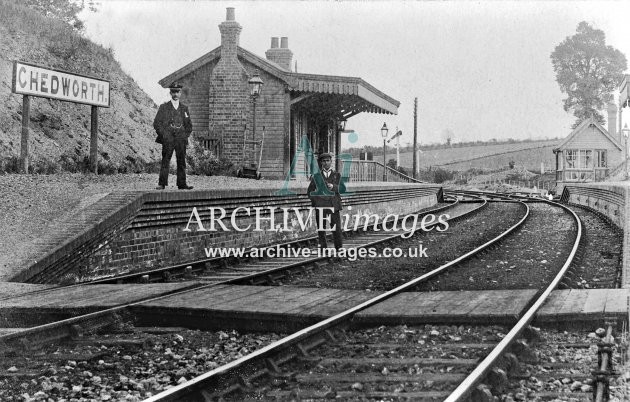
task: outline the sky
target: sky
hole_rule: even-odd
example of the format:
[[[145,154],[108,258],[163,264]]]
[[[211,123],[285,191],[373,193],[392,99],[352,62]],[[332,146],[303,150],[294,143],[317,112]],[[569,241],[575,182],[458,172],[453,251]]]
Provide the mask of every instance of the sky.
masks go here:
[[[446,130],[453,132],[453,142],[498,139],[534,139],[566,137],[575,118],[561,107],[564,97],[555,80],[550,54],[561,41],[574,34],[580,20],[606,32],[606,42],[630,57],[630,2],[550,1],[520,2],[406,1],[281,1],[129,1],[101,0],[98,12],[84,12],[81,16],[86,24],[86,35],[95,42],[112,49],[122,67],[157,104],[168,100],[168,91],[158,85],[159,80],[220,45],[219,24],[226,20],[226,7],[235,7],[236,20],[242,27],[240,46],[263,57],[273,37],[286,36],[299,72],[360,77],[386,94],[401,102],[397,115],[362,113],[349,119],[345,128],[357,131],[358,141],[352,144],[342,136],[342,146],[382,145],[381,126],[386,122],[391,137],[397,128],[402,130],[401,146],[413,140],[413,98],[418,97],[418,140],[421,144],[444,143]]]

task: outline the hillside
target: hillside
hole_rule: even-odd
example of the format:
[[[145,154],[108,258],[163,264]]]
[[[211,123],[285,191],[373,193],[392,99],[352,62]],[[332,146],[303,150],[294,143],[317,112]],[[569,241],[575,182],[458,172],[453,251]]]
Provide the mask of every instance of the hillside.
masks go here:
[[[0,162],[20,153],[22,97],[11,92],[12,74],[12,60],[18,60],[75,73],[93,76],[110,81],[111,89],[111,108],[99,108],[99,148],[100,162],[117,164],[124,160],[131,161],[153,162],[160,159],[159,145],[155,143],[152,122],[156,112],[156,105],[121,68],[114,58],[112,52],[78,35],[65,23],[42,16],[31,10],[7,0],[0,0],[0,93]],[[39,160],[57,164],[64,153],[67,158],[79,159],[89,154],[90,132],[90,106],[49,99],[33,97],[31,103],[30,126],[30,152],[32,164]]]
[[[530,170],[539,171],[541,162],[545,163],[546,169],[555,169],[555,157],[552,151],[562,140],[552,140],[548,141],[538,141],[477,146],[430,150],[421,151],[419,163],[421,168],[425,168],[438,166],[448,170],[459,171],[464,171],[472,168],[494,170],[506,168],[511,161]],[[412,152],[400,153],[401,165],[406,168],[412,166]],[[387,154],[387,159],[395,158],[395,152]],[[379,160],[377,155],[375,160]]]

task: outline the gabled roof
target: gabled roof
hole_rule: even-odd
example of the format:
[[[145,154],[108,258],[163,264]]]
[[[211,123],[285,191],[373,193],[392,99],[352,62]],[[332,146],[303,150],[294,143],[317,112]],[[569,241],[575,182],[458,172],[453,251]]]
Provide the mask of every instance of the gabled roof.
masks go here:
[[[620,150],[624,150],[622,146],[615,138],[611,136],[605,128],[598,123],[592,118],[590,118],[585,120],[572,131],[554,150],[555,151],[562,148],[573,139],[573,138],[584,130],[592,125],[595,127],[608,139]]]
[[[180,80],[185,76],[211,62],[220,58],[221,52],[221,45],[197,59],[158,81],[161,86],[165,88],[173,82]],[[286,82],[286,78],[285,75],[290,72],[279,65],[266,59],[260,57],[240,47],[237,47],[237,56],[248,61],[268,73]]]
[[[306,93],[323,93],[345,95],[353,95],[361,99],[362,103],[372,105],[368,108],[364,108],[364,111],[396,114],[400,102],[383,93],[362,79],[357,77],[309,74],[292,72],[273,62],[252,53],[240,47],[237,47],[237,56],[253,64],[259,68],[286,83],[290,91]],[[166,89],[172,82],[180,80],[185,76],[211,62],[220,58],[221,52],[220,46],[160,80],[159,84]]]

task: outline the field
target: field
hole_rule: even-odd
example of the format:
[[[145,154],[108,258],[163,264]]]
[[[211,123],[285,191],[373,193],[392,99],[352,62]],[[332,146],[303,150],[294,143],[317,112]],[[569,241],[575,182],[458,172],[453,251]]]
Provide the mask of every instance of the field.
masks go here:
[[[513,161],[516,165],[523,166],[529,170],[540,172],[541,163],[544,163],[546,170],[555,169],[555,156],[552,151],[562,140],[539,141],[480,146],[431,150],[421,151],[419,163],[421,168],[436,167],[438,166],[448,170],[463,171],[473,168],[495,170],[508,167],[510,161]],[[407,152],[400,155],[402,167],[412,168],[412,152]],[[395,158],[395,153],[388,153],[387,159]],[[374,160],[379,160],[377,155]]]

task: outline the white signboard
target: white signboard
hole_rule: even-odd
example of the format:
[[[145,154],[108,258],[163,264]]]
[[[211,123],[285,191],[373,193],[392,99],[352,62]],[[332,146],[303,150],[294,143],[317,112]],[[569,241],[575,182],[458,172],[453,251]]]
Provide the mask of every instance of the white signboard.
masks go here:
[[[102,107],[110,107],[110,85],[108,81],[33,65],[21,62],[14,61],[13,72],[13,92],[19,94],[50,98]]]

